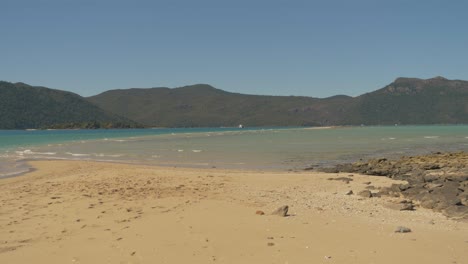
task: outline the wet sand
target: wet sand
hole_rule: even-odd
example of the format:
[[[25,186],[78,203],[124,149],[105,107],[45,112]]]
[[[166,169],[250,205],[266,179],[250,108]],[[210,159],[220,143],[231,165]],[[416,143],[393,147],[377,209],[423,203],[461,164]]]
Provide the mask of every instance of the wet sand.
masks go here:
[[[172,168],[79,161],[35,161],[30,163],[36,170],[22,176],[0,180],[0,263],[438,263],[468,263],[468,223],[451,220],[441,214],[419,207],[414,211],[397,211],[387,206],[398,202],[398,198],[364,198],[355,194],[369,186],[380,187],[389,186],[396,181],[389,178],[343,174],[331,174],[312,172],[256,172],[210,169]],[[283,217],[269,214],[281,205],[289,205],[289,216]],[[394,233],[398,225],[412,229],[411,233]],[[350,182],[328,179],[340,177],[353,178]],[[266,215],[258,215],[255,211],[263,211]],[[351,189],[354,195],[345,195]]]

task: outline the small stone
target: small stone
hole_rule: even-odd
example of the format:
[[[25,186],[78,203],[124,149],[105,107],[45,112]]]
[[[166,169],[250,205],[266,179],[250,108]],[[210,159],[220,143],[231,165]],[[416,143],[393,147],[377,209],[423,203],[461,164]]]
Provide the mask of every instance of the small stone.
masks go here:
[[[350,189],[349,191],[344,194],[347,195],[352,195],[353,193],[352,189],[351,191]]]
[[[268,241],[267,246],[274,246],[275,244],[271,242],[269,242]]]
[[[412,203],[403,203],[402,205],[401,203],[400,211],[404,211],[407,210],[411,211],[414,210],[414,204]]]
[[[369,198],[373,197],[372,196],[372,193],[368,190],[364,190],[358,193],[358,195],[362,197]]]
[[[285,205],[280,207],[271,213],[274,215],[276,215],[284,217],[288,216],[288,212],[289,206],[287,205]]]
[[[256,212],[257,215],[263,215],[266,213],[262,212],[264,211],[258,210]]]
[[[409,228],[401,226],[399,226],[395,231],[395,233],[408,233],[413,231]]]

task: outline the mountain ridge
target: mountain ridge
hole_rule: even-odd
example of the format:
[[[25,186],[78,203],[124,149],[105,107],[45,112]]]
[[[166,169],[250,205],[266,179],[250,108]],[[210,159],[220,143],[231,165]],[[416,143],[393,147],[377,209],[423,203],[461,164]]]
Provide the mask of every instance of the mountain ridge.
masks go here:
[[[40,128],[100,128],[123,127],[137,127],[135,122],[108,112],[89,102],[77,94],[71,92],[39,86],[32,86],[21,82],[15,83],[0,81],[0,129],[17,129]]]
[[[468,81],[458,80],[449,80],[443,77],[438,76],[428,79],[401,77],[380,89],[357,96],[338,95],[322,98],[299,96],[278,96],[241,94],[222,90],[207,84],[198,84],[172,88],[164,87],[120,89],[110,90],[85,98],[73,93],[39,86],[32,86],[21,82],[17,83],[0,82],[0,128],[6,129],[18,128],[61,127],[67,123],[90,123],[92,127],[112,127],[115,122],[124,127],[135,127],[137,123],[149,127],[200,127],[235,126],[242,124],[249,126],[320,126],[343,125],[446,124],[468,124]],[[96,123],[107,123],[107,125],[96,125]]]

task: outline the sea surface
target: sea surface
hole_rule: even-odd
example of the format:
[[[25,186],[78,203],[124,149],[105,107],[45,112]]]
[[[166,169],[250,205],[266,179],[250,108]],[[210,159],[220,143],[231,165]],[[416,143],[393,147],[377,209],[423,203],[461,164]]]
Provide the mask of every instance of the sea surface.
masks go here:
[[[32,160],[55,159],[76,160],[90,160],[166,166],[272,170],[293,170],[302,169],[312,166],[326,166],[376,157],[392,157],[421,154],[439,151],[468,151],[468,125],[458,126],[411,126],[314,128],[209,128],[175,129],[121,129],[97,130],[0,130],[0,177],[10,177],[31,170],[25,161]]]

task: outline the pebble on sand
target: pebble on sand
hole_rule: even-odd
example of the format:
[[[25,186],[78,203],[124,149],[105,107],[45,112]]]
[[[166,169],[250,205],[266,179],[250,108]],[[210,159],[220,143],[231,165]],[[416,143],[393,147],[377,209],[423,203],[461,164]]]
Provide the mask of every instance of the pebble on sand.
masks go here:
[[[413,231],[409,228],[402,226],[398,226],[395,231],[395,233],[408,233]]]

